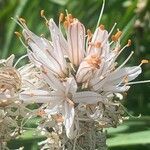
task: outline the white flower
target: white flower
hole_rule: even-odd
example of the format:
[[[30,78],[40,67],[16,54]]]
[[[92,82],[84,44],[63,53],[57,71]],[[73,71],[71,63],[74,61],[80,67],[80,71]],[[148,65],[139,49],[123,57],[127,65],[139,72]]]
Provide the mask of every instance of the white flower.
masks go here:
[[[115,95],[121,97],[121,93],[127,91],[132,83],[132,81],[142,72],[141,65],[148,62],[144,59],[140,65],[131,67],[124,67],[133,54],[133,51],[122,64],[118,68],[116,60],[123,50],[131,45],[130,39],[127,44],[121,50],[120,39],[122,32],[118,30],[116,34],[112,35],[112,40],[110,40],[110,36],[115,26],[115,24],[109,33],[102,24],[96,29],[93,35],[88,31],[88,35],[85,35],[85,29],[84,25],[67,13],[64,23],[64,28],[66,32],[66,39],[63,35],[60,26],[58,28],[53,19],[47,20],[46,21],[51,34],[51,42],[42,37],[39,37],[30,31],[23,20],[19,20],[23,28],[23,34],[29,47],[28,52],[29,59],[35,64],[42,73],[41,81],[46,85],[44,88],[23,91],[20,97],[26,103],[34,102],[46,104],[44,110],[47,113],[55,116],[56,120],[63,122],[68,138],[73,139],[80,131],[79,127],[80,125],[79,121],[88,120],[99,122],[100,127],[105,127],[116,126],[122,119],[122,109],[119,103],[113,100]]]

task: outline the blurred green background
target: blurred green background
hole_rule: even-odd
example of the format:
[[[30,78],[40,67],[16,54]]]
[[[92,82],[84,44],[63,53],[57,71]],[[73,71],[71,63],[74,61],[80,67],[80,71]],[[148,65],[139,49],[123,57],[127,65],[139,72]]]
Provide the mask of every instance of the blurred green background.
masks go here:
[[[11,20],[11,17],[21,16],[21,17],[25,18],[30,29],[39,35],[43,34],[47,37],[49,37],[49,32],[46,26],[44,20],[40,16],[40,10],[44,9],[47,18],[53,18],[57,23],[60,12],[65,12],[65,8],[66,9],[76,17],[84,24],[86,28],[94,31],[99,15],[100,9],[101,11],[102,0],[0,0],[0,58],[5,58],[12,53],[16,54],[16,59],[22,55],[26,53],[26,50],[14,34],[15,31],[21,31],[21,29],[15,22]],[[117,22],[117,27],[125,33],[121,41],[122,45],[126,44],[127,40],[130,38],[132,41],[132,46],[124,51],[120,57],[119,62],[122,62],[130,52],[132,50],[134,50],[134,55],[130,61],[128,62],[128,66],[133,65],[138,65],[142,59],[150,59],[150,51],[149,47],[150,41],[150,0],[106,0],[106,4],[104,12],[101,23],[105,25],[106,29],[110,30],[114,23]],[[110,150],[139,150],[143,149],[146,150],[150,149],[150,104],[150,85],[148,82],[147,84],[133,85],[123,101],[124,105],[127,107],[129,112],[133,115],[137,115],[142,114],[142,117],[138,119],[132,118],[124,123],[116,129],[108,129],[108,145]],[[31,129],[19,139],[15,141],[11,141],[8,146],[13,149],[23,145],[26,150],[37,150],[37,142],[41,140],[41,137],[35,136]],[[135,80],[145,80],[150,79],[150,64],[146,64],[142,66],[144,72]],[[30,128],[34,127],[35,121],[28,123]]]

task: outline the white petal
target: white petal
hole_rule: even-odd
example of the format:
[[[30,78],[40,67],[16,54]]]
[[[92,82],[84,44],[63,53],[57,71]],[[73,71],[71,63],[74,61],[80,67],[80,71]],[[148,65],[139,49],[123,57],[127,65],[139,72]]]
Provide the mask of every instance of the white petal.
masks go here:
[[[54,76],[50,71],[51,70],[46,70],[46,74],[44,71],[42,75],[44,80],[45,80],[48,85],[49,83],[49,86],[55,90],[65,91],[65,87],[63,85],[59,80],[59,79]]]
[[[6,62],[7,66],[13,66],[13,63],[15,56],[13,53],[11,56],[7,58]]]
[[[55,43],[59,43],[58,42],[59,41],[55,39],[54,41],[57,41],[54,43],[56,48],[54,50],[54,48],[50,42],[50,41],[47,40],[41,37],[39,37],[30,31],[26,30],[25,29],[23,33],[28,43],[28,44],[32,50],[34,54],[34,58],[38,61],[45,65],[46,67],[52,70],[57,74],[65,74],[66,70],[66,63],[64,59],[63,55],[61,51],[58,52],[61,48],[57,46],[57,48]],[[31,59],[33,60],[33,54]],[[58,57],[59,56],[61,57]]]
[[[53,52],[55,55],[55,59],[56,57],[58,61],[62,68],[62,70],[66,70],[66,59],[65,61],[63,50],[64,50],[63,47],[65,43],[66,43],[65,39],[63,39],[63,36],[57,27],[53,20],[50,20],[49,22],[49,26],[51,34],[54,51]],[[63,42],[63,46],[62,45]]]
[[[44,110],[45,113],[52,115],[60,113],[60,110],[58,105],[55,105],[55,106]]]
[[[98,102],[98,101],[102,101],[102,99],[101,95],[95,92],[87,91],[83,91],[85,92],[78,92],[73,95],[73,101],[76,103],[81,103],[90,104],[94,104]]]
[[[108,82],[112,84],[116,84],[122,81],[124,77],[127,77],[127,80],[130,81],[136,78],[142,71],[140,66],[134,66],[132,67],[128,67],[122,68],[119,70],[115,72],[115,71],[109,74],[109,75],[106,80],[108,80],[105,82],[109,83]]]
[[[23,101],[25,103],[34,103],[32,102],[41,103],[45,103],[50,102],[50,96],[49,92],[41,90],[26,90],[28,91],[24,91],[19,94],[19,99]]]
[[[57,36],[60,41],[59,40],[60,44],[60,48],[61,47],[64,54],[67,55],[68,55],[68,44],[61,31],[57,26],[53,20],[54,19],[50,19],[49,22],[49,29],[51,33],[52,39],[54,42],[54,36]]]
[[[86,61],[82,61],[79,67],[76,75],[76,79],[78,83],[82,83],[88,81],[90,78],[91,80],[92,74],[93,76],[93,71],[91,67]]]
[[[102,43],[103,41],[108,39],[108,32],[105,30],[103,30],[99,28],[98,27],[95,31],[91,41],[91,43],[96,44],[97,42]],[[89,45],[87,53],[87,55],[91,54],[97,52],[95,53],[101,54],[102,52],[100,51],[102,51],[101,47],[99,48],[95,48],[94,46],[90,45]],[[107,42],[104,44],[105,45]],[[105,52],[104,50],[103,52]]]
[[[71,139],[75,137],[73,130],[74,132],[74,123],[73,125],[74,121],[74,117],[75,113],[74,108],[71,104],[70,106],[66,101],[64,106],[65,108],[65,109],[64,124],[66,129],[66,133],[67,137]]]
[[[74,22],[70,24],[68,28],[68,33],[67,37],[69,45],[69,49],[71,52],[69,56],[70,56],[69,58],[72,63],[77,66],[79,65],[82,60],[84,56],[85,50],[85,29],[83,24],[81,24],[77,19],[73,21]]]
[[[77,84],[74,78],[73,77],[71,78],[67,78],[67,80],[65,84],[66,92],[67,93],[65,94],[70,93],[74,94],[76,92],[77,88]]]
[[[104,91],[114,92],[115,93],[120,92],[124,92],[129,90],[130,86],[116,86],[110,85],[106,85],[101,89]]]

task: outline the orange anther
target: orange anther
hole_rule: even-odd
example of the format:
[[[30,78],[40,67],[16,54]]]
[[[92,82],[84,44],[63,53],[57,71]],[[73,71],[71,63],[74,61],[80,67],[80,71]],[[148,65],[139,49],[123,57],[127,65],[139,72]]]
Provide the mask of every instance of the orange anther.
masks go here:
[[[101,62],[101,60],[97,55],[94,55],[90,56],[90,58],[86,58],[85,61],[87,61],[87,63],[91,65],[91,67],[99,69],[99,66]]]
[[[89,41],[92,37],[92,33],[90,29],[88,29],[87,32],[88,39]]]
[[[21,33],[20,33],[16,31],[17,32],[14,32],[17,37],[21,37],[22,36]]]
[[[45,16],[44,13],[46,11],[42,10],[40,12],[41,17],[44,17]]]
[[[68,14],[67,16],[69,19],[73,19],[73,18],[72,14]]]
[[[19,18],[19,21],[24,24],[26,24],[26,23],[25,19],[21,18]]]
[[[64,14],[62,13],[60,13],[59,18],[59,22],[62,22],[64,19]]]
[[[105,30],[105,26],[102,24],[98,27],[102,30]]]
[[[97,42],[95,45],[96,48],[100,48],[101,46],[101,42]]]
[[[68,27],[70,23],[68,21],[64,21],[64,23],[63,23],[65,28],[69,28]]]
[[[42,116],[46,114],[44,110],[42,109],[41,109],[37,111],[37,115],[42,117]]]
[[[128,47],[131,46],[131,40],[129,38],[127,45]]]
[[[141,62],[141,64],[145,64],[149,63],[149,61],[145,59],[144,58]]]
[[[117,42],[120,37],[121,37],[122,33],[122,32],[118,30],[116,34],[114,36],[113,34],[111,38],[112,40],[112,41],[116,42],[116,40]]]

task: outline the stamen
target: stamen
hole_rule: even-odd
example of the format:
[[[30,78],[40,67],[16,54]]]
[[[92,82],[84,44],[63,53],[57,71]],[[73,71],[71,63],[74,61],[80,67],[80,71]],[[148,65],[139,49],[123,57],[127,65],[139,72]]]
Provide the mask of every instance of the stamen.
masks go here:
[[[103,13],[105,5],[105,0],[103,0],[102,8],[101,9],[98,20],[96,27],[97,28],[99,26]]]
[[[44,9],[43,11],[42,9],[40,13],[41,17],[45,17],[44,13]]]
[[[21,24],[26,24],[26,22],[24,18],[20,18],[18,19]]]
[[[48,25],[48,21],[46,17],[45,16],[45,11],[43,10],[41,10],[40,14],[42,18],[44,18],[46,22],[46,25]]]
[[[97,44],[96,42],[94,46],[97,48],[100,48],[101,46],[101,42],[97,42]]]
[[[92,33],[90,29],[87,30],[88,42],[92,37]]]
[[[118,23],[115,23],[109,33],[107,38],[104,40],[102,45],[104,45],[105,44],[112,33],[114,29],[117,24]],[[108,44],[110,45],[115,41],[113,41]]]
[[[21,33],[20,33],[16,31],[15,33],[14,31],[15,35],[19,38],[22,37]]]
[[[69,24],[68,21],[65,20],[63,24],[65,28],[68,28]]]
[[[123,50],[131,45],[131,40],[129,39],[127,44],[121,49],[120,50],[117,56],[115,57],[118,57],[123,51]]]
[[[23,59],[28,56],[28,54],[24,54],[26,55],[21,56],[17,61],[14,66],[14,69],[16,67],[19,62]]]
[[[18,22],[19,18],[18,20],[13,18],[12,16],[11,19],[15,22],[23,29],[24,29],[24,26]]]
[[[109,37],[112,33],[117,24],[118,23],[115,23],[109,33],[108,36]]]
[[[121,37],[122,33],[118,28],[118,30],[117,32],[114,36],[113,34],[111,38],[112,40],[112,41],[116,42],[116,40],[117,42],[120,37]]]
[[[128,47],[131,46],[131,40],[129,38],[127,45]]]
[[[141,65],[149,63],[149,61],[145,59],[143,59],[140,64],[139,66],[141,66]]]
[[[132,56],[134,53],[132,50],[130,54],[125,61],[116,69],[115,68],[115,72],[122,68],[129,60]]]
[[[23,46],[28,49],[28,48],[24,42],[23,41],[21,37],[23,36],[18,32],[14,32],[19,39]]]
[[[42,117],[46,114],[44,110],[42,109],[41,109],[37,111],[37,115]]]
[[[101,59],[95,54],[96,55],[91,55],[90,58],[85,58],[85,62],[86,60],[88,64],[92,66],[91,67],[95,68],[96,70],[96,68],[99,69],[101,61]]]
[[[59,23],[63,22],[64,18],[64,14],[62,13],[60,13],[59,18]]]
[[[102,30],[105,30],[105,26],[102,24],[98,27]]]
[[[150,83],[150,80],[146,80],[144,81],[140,81],[130,82],[125,85],[127,85],[140,84],[146,83]]]

